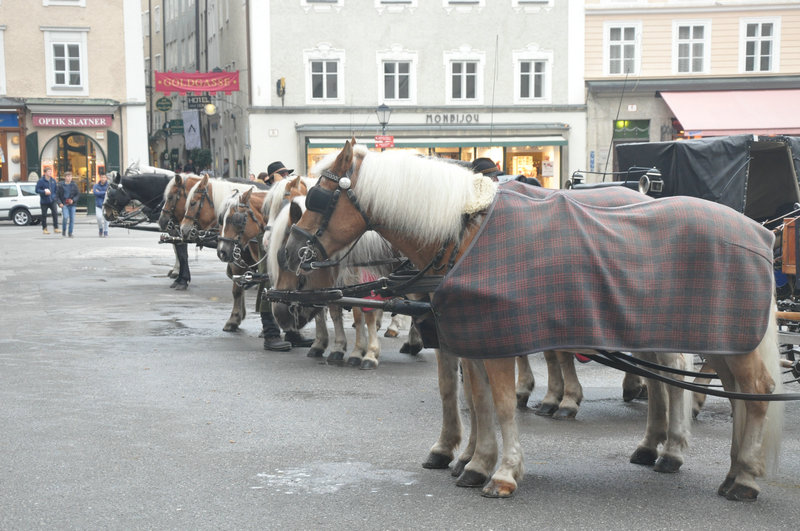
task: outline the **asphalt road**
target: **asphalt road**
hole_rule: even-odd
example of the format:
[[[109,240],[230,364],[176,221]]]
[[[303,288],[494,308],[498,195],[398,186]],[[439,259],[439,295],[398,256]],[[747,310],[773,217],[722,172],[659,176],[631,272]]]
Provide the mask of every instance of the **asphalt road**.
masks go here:
[[[384,339],[381,365],[375,372],[329,366],[306,357],[302,348],[279,354],[262,350],[257,316],[249,315],[238,333],[221,332],[230,310],[230,284],[213,250],[190,250],[192,281],[189,291],[175,292],[165,276],[173,261],[170,247],[157,244],[157,234],[112,229],[109,239],[97,238],[93,217],[80,218],[74,239],[43,235],[40,228],[0,223],[0,364],[0,529],[366,529],[796,529],[800,481],[800,404],[787,404],[782,461],[776,476],[762,480],[760,500],[750,504],[729,502],[715,494],[728,468],[730,421],[727,401],[711,398],[695,424],[684,467],[677,475],[658,474],[627,462],[644,429],[646,403],[621,401],[621,375],[592,363],[577,367],[587,395],[576,420],[557,422],[525,412],[518,415],[527,471],[515,497],[505,500],[484,499],[478,491],[458,488],[447,471],[427,471],[420,466],[439,432],[440,412],[433,351],[425,349],[415,358],[397,352],[403,339]],[[543,396],[546,374],[542,358],[533,359],[537,385],[533,402]],[[248,292],[248,308],[252,308],[255,293]]]

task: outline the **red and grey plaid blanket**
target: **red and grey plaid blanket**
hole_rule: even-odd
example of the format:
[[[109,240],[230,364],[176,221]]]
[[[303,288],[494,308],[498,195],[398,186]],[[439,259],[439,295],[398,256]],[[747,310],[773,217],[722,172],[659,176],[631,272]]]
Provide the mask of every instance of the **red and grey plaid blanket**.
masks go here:
[[[597,190],[553,191],[511,182],[500,187],[479,234],[436,291],[432,303],[441,347],[461,357],[481,358],[520,355],[551,349],[604,349],[630,352],[649,351],[707,354],[746,353],[756,348],[762,338],[772,311],[770,305],[773,287],[772,233],[728,207],[700,199],[680,197],[652,200],[635,192],[616,187]]]

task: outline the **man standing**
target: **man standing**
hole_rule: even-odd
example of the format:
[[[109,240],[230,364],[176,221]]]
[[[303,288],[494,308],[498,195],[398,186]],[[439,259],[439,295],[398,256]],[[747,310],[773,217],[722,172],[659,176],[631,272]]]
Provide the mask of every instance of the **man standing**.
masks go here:
[[[72,181],[72,173],[68,171],[64,175],[64,182],[58,184],[57,197],[58,204],[62,209],[63,220],[62,218],[63,231],[62,236],[66,236],[73,237],[73,233],[77,202],[80,194],[77,184]]]
[[[108,237],[108,223],[103,214],[103,204],[108,186],[107,177],[104,172],[99,175],[98,180],[93,187],[93,191],[96,206],[95,211],[99,233],[99,237]]]
[[[53,225],[55,233],[59,233],[58,224],[58,217],[56,205],[57,203],[56,195],[57,189],[57,183],[53,177],[53,171],[51,166],[45,169],[44,174],[37,182],[36,191],[40,196],[40,203],[42,214],[43,233],[48,235],[47,224],[47,210],[49,209],[52,214]]]

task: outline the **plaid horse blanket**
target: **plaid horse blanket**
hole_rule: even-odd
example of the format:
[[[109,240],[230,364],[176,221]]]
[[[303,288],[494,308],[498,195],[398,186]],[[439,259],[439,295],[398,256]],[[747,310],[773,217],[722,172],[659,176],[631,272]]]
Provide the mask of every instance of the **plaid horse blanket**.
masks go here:
[[[622,187],[574,191],[548,190],[512,182],[500,186],[477,236],[434,293],[432,304],[440,347],[460,357],[477,358],[514,356],[554,349],[593,349],[710,354],[736,354],[749,352],[759,345],[772,314],[771,301],[773,288],[772,233],[729,207],[691,197],[676,197],[654,200]]]

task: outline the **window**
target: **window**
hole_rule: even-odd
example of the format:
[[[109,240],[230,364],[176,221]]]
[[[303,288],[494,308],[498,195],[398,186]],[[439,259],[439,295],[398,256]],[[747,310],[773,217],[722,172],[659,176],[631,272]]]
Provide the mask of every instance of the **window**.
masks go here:
[[[153,11],[153,33],[159,33],[161,28],[161,17],[160,6],[154,6]]]
[[[418,0],[374,0],[374,5],[378,12],[387,12],[394,13],[401,12],[406,9],[412,10],[418,7]]]
[[[306,72],[306,103],[313,103],[340,104],[344,103],[344,50],[333,50],[328,43],[322,43],[315,49],[304,52],[304,61],[307,65]]]
[[[337,11],[343,7],[344,0],[301,0],[301,7],[306,11],[312,10],[316,12],[329,12],[335,9]]]
[[[464,46],[456,52],[445,52],[444,57],[446,72],[446,103],[451,104],[467,103],[472,104],[483,103],[483,74],[485,62],[485,53],[470,50],[468,46]]]
[[[338,61],[311,61],[311,68],[312,90],[312,98],[317,99],[333,99],[338,98]]]
[[[638,74],[640,58],[639,48],[640,30],[640,23],[627,24],[607,23],[604,26],[604,51],[605,55],[604,66],[607,75]]]
[[[778,72],[779,33],[780,27],[780,19],[743,19],[740,23],[740,30],[742,37],[740,43],[741,54],[740,59],[740,70],[744,72]]]
[[[514,103],[520,104],[541,103],[551,103],[551,67],[553,60],[553,51],[541,51],[536,45],[532,44],[525,49],[513,52],[515,84],[514,91]]]
[[[142,19],[143,35],[146,37],[150,35],[150,12],[145,10],[142,15]]]
[[[47,95],[61,95],[65,94],[78,95],[88,95],[87,63],[86,59],[87,39],[88,29],[64,28],[43,28],[45,43],[45,55],[47,75]]]
[[[710,49],[709,41],[711,33],[710,22],[674,22],[673,27],[673,40],[674,44],[673,55],[673,73],[709,73]]]
[[[392,50],[379,52],[376,55],[379,74],[378,85],[378,100],[382,102],[390,102],[396,104],[416,104],[416,77],[417,53],[403,50],[399,46],[395,46]]]

